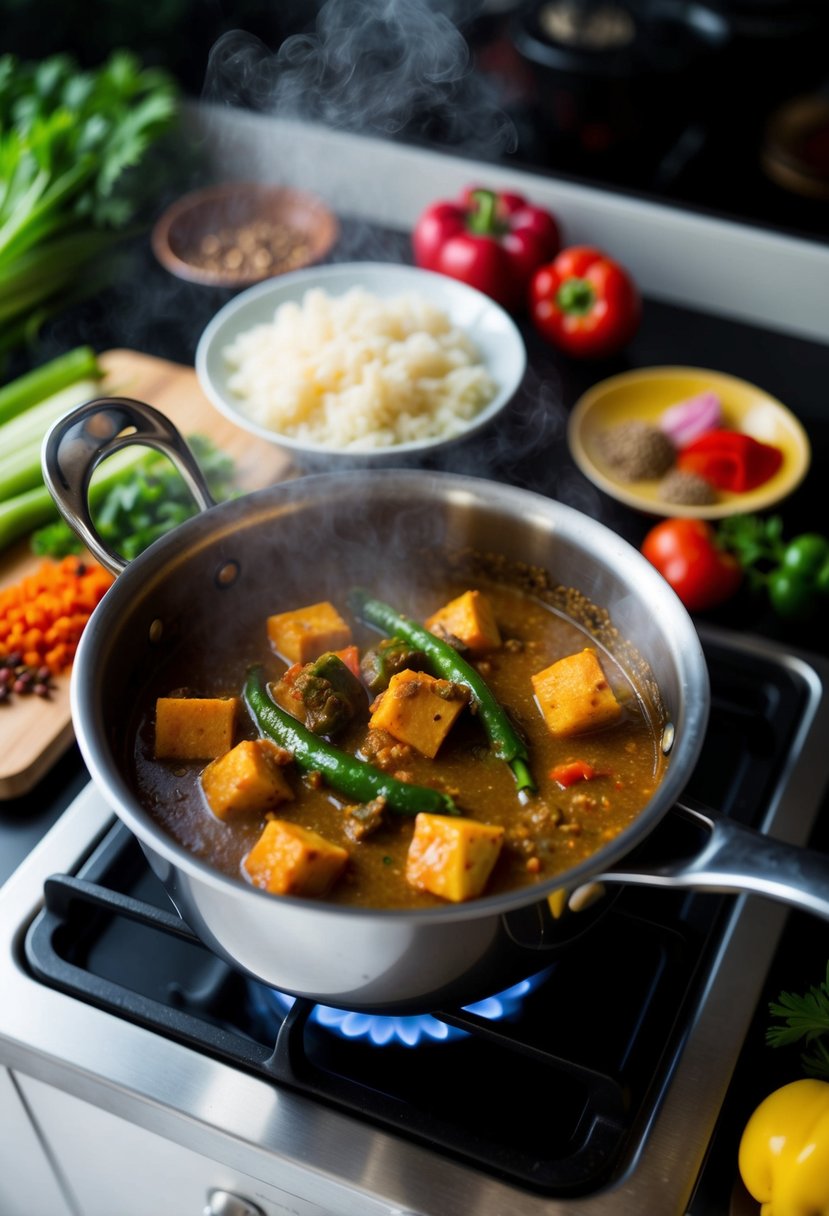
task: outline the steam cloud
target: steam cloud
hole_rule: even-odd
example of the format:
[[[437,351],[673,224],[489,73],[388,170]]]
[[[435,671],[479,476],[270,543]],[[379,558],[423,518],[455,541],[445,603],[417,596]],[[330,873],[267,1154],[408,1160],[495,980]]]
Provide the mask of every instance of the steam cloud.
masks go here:
[[[291,35],[274,52],[252,34],[236,30],[223,35],[210,51],[203,95],[210,102],[243,105],[285,118],[319,121],[330,127],[391,138],[405,134],[419,137],[439,136],[441,141],[471,154],[499,155],[514,150],[517,142],[514,124],[501,109],[491,86],[473,71],[470,50],[458,27],[473,16],[479,5],[463,0],[437,8],[427,0],[330,0],[320,9],[313,32]]]
[[[517,133],[512,120],[501,108],[494,86],[474,68],[471,51],[462,31],[482,8],[482,0],[325,0],[310,31],[288,36],[275,51],[249,32],[238,30],[223,35],[210,51],[203,98],[214,104],[246,107],[262,113],[386,139],[404,138],[430,142],[484,161],[494,161],[517,149]],[[560,383],[553,369],[546,369],[543,380],[531,367],[519,393],[520,401],[499,420],[497,433],[455,445],[429,462],[432,467],[473,475],[502,477],[548,494],[598,517],[601,513],[600,498],[566,459],[566,415]],[[354,216],[338,242],[334,260],[396,260],[401,256],[401,235],[356,222]]]

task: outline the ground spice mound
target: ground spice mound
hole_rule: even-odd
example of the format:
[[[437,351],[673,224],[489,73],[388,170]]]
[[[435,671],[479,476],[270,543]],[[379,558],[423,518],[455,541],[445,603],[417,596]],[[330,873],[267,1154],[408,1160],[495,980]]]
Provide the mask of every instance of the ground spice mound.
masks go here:
[[[599,436],[599,448],[602,456],[621,480],[630,481],[657,479],[667,472],[675,462],[675,449],[669,438],[657,427],[641,420],[630,420],[609,428]]]
[[[713,486],[698,474],[678,469],[672,469],[661,480],[658,491],[659,497],[663,502],[681,505],[709,505],[715,503],[718,496]]]

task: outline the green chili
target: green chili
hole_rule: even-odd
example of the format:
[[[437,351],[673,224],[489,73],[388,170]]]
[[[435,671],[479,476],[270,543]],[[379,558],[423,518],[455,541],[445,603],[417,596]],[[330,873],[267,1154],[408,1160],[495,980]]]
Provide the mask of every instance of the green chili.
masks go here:
[[[508,763],[513,772],[518,790],[535,790],[536,786],[529,767],[529,757],[525,744],[481,675],[463,659],[454,648],[416,622],[399,614],[394,608],[373,598],[363,589],[353,589],[348,600],[350,608],[361,620],[390,635],[404,639],[426,655],[430,666],[441,677],[464,685],[470,690],[483,726],[497,755]]]
[[[298,766],[306,772],[318,772],[332,788],[362,803],[379,797],[384,798],[389,809],[403,815],[413,816],[420,812],[454,815],[460,814],[451,797],[435,789],[400,781],[369,764],[325,742],[273,702],[268,693],[262,669],[257,667],[249,670],[243,691],[243,696],[249,712],[260,732],[291,753]]]

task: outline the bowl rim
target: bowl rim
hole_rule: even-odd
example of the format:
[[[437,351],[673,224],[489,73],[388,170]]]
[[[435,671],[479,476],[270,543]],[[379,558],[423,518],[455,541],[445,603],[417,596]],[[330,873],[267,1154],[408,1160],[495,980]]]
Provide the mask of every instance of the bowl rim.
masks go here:
[[[466,439],[483,428],[512,401],[524,378],[527,366],[526,346],[517,324],[505,309],[477,289],[451,277],[411,265],[377,261],[354,261],[310,266],[257,283],[236,295],[215,314],[203,331],[196,348],[195,367],[202,390],[216,409],[230,421],[262,439],[294,452],[332,459],[350,460],[366,463],[443,448]],[[341,450],[325,444],[296,438],[267,428],[247,417],[219,390],[208,368],[208,361],[221,331],[235,315],[249,305],[255,305],[261,297],[284,289],[291,284],[318,277],[340,279],[365,272],[409,276],[414,280],[428,279],[456,295],[466,295],[483,303],[491,314],[498,315],[513,346],[516,369],[512,381],[498,390],[493,398],[455,434],[407,441],[382,447]]]
[[[288,196],[314,208],[329,230],[329,235],[311,261],[296,269],[305,269],[319,262],[332,249],[339,237],[340,227],[336,215],[320,196],[310,191],[289,185],[263,183],[245,179],[237,181],[224,181],[192,190],[182,195],[169,204],[156,219],[150,234],[150,244],[157,261],[167,270],[183,280],[209,286],[240,287],[255,286],[272,278],[281,278],[291,271],[249,274],[200,268],[176,252],[170,240],[173,226],[192,209],[201,205],[247,195],[264,200]]]

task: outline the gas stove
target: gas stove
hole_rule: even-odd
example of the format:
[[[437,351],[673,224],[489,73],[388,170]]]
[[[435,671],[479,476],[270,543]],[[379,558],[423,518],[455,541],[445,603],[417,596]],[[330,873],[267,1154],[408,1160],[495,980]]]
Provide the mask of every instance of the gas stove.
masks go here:
[[[688,1211],[710,1137],[785,919],[783,908],[752,897],[624,889],[547,971],[471,1007],[438,1010],[424,1018],[370,1018],[289,999],[239,975],[201,946],[175,912],[133,838],[89,785],[1,891],[0,1100],[32,1128],[54,1184],[48,1207],[34,1205],[19,1154],[0,1192],[8,1215],[184,1213],[413,1214],[443,1216],[447,1212],[521,1216]],[[752,638],[708,629],[702,635],[712,683],[711,726],[687,793],[779,838],[805,844],[818,813],[829,773],[825,748],[829,663]],[[687,845],[686,821],[670,812],[647,844],[658,857]]]

